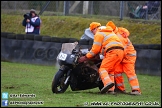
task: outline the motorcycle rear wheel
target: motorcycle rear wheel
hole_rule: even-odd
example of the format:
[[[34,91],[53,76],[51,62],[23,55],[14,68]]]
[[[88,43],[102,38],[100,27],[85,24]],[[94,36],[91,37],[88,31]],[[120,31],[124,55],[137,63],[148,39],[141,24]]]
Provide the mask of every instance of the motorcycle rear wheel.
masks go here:
[[[67,77],[66,72],[65,72],[61,70],[59,70],[55,75],[52,81],[52,92],[55,93],[64,93],[67,89],[69,85],[69,80],[65,85],[64,83]]]

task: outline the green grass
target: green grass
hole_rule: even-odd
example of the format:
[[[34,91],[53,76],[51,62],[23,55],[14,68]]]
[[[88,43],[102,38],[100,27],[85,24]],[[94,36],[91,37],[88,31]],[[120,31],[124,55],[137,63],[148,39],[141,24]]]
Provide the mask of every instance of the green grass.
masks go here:
[[[155,102],[159,103],[159,108],[161,105],[161,76],[154,76],[144,75],[138,74],[137,76],[139,81],[142,94],[141,96],[133,96],[124,94],[110,95],[106,94],[108,95],[99,94],[99,89],[97,88],[92,89],[88,90],[76,91],[72,91],[69,87],[65,93],[61,94],[53,94],[51,90],[51,85],[54,74],[58,71],[58,67],[54,66],[47,66],[39,65],[25,64],[19,63],[3,62],[1,60],[1,93],[3,92],[7,92],[10,94],[34,94],[37,96],[34,98],[9,98],[9,101],[42,101],[45,103],[42,105],[27,105],[27,107],[31,107],[35,106],[42,107],[83,107],[86,102],[89,102],[88,107],[91,107],[93,102],[105,103],[112,102],[116,102],[118,108],[120,106],[121,102],[132,102],[137,103],[140,105],[142,101],[143,103],[147,104],[146,106],[152,107],[148,104],[153,104]],[[126,88],[127,92],[130,92],[130,87],[127,80],[125,75],[124,74]],[[17,107],[15,106],[21,107],[26,105],[8,105],[11,107]],[[127,106],[130,107],[132,106]]]
[[[122,21],[120,21],[119,17],[105,16],[91,16],[93,15],[87,16],[57,16],[54,15],[50,16],[40,16],[41,20],[42,20],[41,29],[41,35],[46,36],[53,36],[67,38],[73,38],[80,39],[80,38],[83,34],[85,29],[88,28],[90,23],[94,21],[99,22],[103,25],[106,25],[107,22],[111,20],[112,21],[118,26],[121,26],[127,28],[130,32],[130,37],[129,37],[133,44],[161,44],[161,20],[151,20],[153,21],[148,20],[148,21],[140,19],[135,19],[125,18],[124,17]],[[20,15],[4,14],[2,12],[1,17],[1,32],[12,32],[18,34],[25,34],[25,29],[23,25],[22,27],[23,14]]]

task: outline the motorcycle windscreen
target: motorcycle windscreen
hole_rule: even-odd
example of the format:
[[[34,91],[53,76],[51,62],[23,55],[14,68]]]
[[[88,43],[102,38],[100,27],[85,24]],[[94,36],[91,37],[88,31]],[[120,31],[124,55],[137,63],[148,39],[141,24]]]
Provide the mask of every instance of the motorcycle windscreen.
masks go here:
[[[75,43],[63,43],[62,46],[61,50],[57,57],[57,61],[58,61],[58,57],[61,52],[68,54],[71,54],[73,49],[77,46],[78,42],[73,42]]]
[[[73,42],[75,43],[63,43],[62,45],[61,52],[68,54],[71,54],[73,49],[77,46],[78,42]]]

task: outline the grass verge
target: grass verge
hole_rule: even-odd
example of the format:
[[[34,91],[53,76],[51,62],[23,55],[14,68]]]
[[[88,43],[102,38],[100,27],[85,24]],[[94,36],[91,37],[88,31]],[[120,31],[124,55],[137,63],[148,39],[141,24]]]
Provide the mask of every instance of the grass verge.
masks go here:
[[[35,94],[36,98],[17,98],[13,97],[13,98],[9,97],[9,102],[14,101],[42,101],[44,105],[10,105],[9,103],[9,107],[25,107],[23,106],[32,107],[36,107],[34,106],[43,107],[80,107],[87,106],[89,107],[94,106],[98,106],[117,107],[124,106],[128,107],[135,106],[139,106],[137,107],[143,106],[147,107],[147,106],[151,107],[152,106],[161,107],[161,77],[159,76],[154,76],[144,75],[138,74],[137,76],[139,81],[142,94],[141,96],[133,96],[124,94],[110,95],[106,94],[108,95],[99,94],[99,89],[97,88],[88,90],[76,91],[72,91],[69,87],[65,93],[61,94],[53,94],[51,90],[51,85],[53,76],[57,72],[58,68],[59,67],[53,66],[34,65],[32,64],[23,64],[19,63],[3,62],[1,60],[1,93],[3,92],[7,92],[10,94],[8,95],[16,94],[20,95],[21,94]],[[127,80],[126,76],[124,74],[126,89],[129,93],[130,87]],[[132,102],[133,105],[126,105],[131,102]]]
[[[42,22],[41,27],[41,31],[40,35],[45,36],[68,38],[73,38],[80,39],[80,38],[83,34],[85,29],[89,27],[90,23],[95,21],[96,22],[100,22],[104,27],[108,21],[112,21],[119,27],[123,27],[127,28],[130,32],[130,39],[133,44],[161,44],[161,20],[159,21],[154,20],[150,21],[151,20],[136,19],[124,18],[123,20],[119,20],[119,17],[105,16],[57,16],[51,15],[53,16],[40,16]],[[26,27],[22,26],[23,14],[21,15],[17,15],[1,14],[1,32],[12,32],[18,34],[25,34],[25,28]]]

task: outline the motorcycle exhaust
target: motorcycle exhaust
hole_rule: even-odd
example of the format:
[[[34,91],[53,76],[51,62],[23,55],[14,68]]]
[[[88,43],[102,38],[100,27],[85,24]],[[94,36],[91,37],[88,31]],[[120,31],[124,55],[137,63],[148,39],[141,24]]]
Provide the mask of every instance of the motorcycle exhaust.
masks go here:
[[[66,85],[70,77],[71,76],[68,76],[65,81],[64,84]]]
[[[67,73],[67,77],[64,83],[64,84],[68,84],[67,83],[70,77],[70,74],[72,70],[71,68]]]

